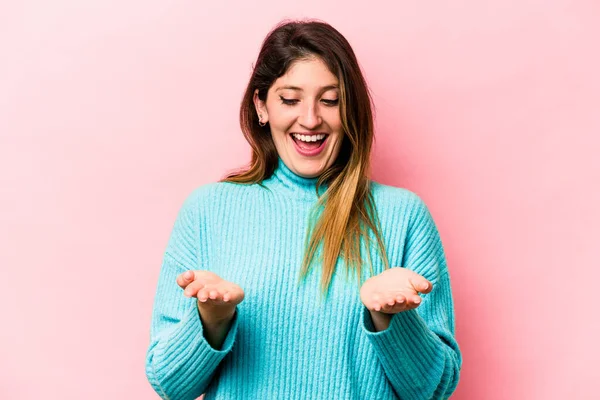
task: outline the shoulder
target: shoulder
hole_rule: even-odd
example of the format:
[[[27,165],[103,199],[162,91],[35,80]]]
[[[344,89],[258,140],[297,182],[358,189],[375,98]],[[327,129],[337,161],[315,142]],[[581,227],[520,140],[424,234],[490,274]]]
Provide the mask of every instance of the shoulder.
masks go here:
[[[406,188],[394,186],[383,184],[374,180],[370,180],[371,187],[371,191],[375,197],[384,200],[411,200],[418,196],[416,193]]]
[[[247,194],[260,190],[258,184],[241,184],[229,182],[218,181],[207,183],[197,186],[186,195],[184,202],[184,207],[198,208],[203,209],[228,202],[234,201],[243,197]]]
[[[417,236],[427,236],[431,235],[435,236],[439,235],[437,226],[429,207],[420,195],[409,189],[382,184],[372,180],[371,190],[374,200],[376,210],[378,217],[383,224],[398,229],[398,227],[403,227],[402,229],[408,237]]]
[[[238,185],[227,182],[222,182],[211,182],[199,185],[192,189],[186,198],[186,201],[188,201],[200,203],[212,200],[216,197],[222,196],[228,192],[234,189]]]
[[[394,213],[401,213],[407,216],[420,214],[428,210],[427,206],[422,198],[415,192],[405,188],[387,185],[371,180],[371,193],[372,193],[376,208],[381,212],[390,211]]]
[[[218,182],[210,182],[195,187],[189,191],[185,196],[183,202],[182,208],[187,209],[195,209],[202,204],[210,201],[215,195],[218,190]]]

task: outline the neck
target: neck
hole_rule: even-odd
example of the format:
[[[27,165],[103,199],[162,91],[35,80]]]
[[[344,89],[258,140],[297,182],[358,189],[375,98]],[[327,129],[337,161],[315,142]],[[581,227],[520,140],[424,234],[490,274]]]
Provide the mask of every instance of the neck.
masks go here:
[[[312,178],[307,178],[296,174],[284,163],[281,157],[278,157],[276,168],[272,176],[265,181],[268,185],[278,187],[293,197],[310,200],[317,200],[318,196],[317,195],[316,189],[318,177]],[[318,194],[323,194],[327,188],[327,184],[322,184]]]

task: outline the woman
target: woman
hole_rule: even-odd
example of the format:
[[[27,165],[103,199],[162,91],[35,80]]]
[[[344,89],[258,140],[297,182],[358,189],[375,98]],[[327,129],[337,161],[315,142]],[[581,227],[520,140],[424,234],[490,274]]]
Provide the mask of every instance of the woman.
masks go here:
[[[413,399],[448,398],[457,386],[462,359],[454,334],[454,318],[450,279],[441,240],[428,208],[417,195],[406,189],[386,186],[368,179],[373,123],[369,93],[352,49],[344,37],[327,23],[314,22],[283,22],[266,37],[241,104],[240,125],[253,150],[249,169],[229,176],[222,181],[201,186],[188,196],[179,212],[165,252],[154,305],[150,344],[146,361],[146,374],[155,391],[164,399],[193,399],[206,392],[205,399]]]

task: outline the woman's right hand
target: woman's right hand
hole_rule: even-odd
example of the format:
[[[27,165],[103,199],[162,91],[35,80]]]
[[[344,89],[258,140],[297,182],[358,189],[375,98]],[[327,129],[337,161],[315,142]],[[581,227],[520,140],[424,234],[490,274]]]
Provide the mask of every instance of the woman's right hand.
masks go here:
[[[231,318],[237,305],[243,301],[244,297],[244,291],[240,286],[234,283],[224,280],[214,273],[203,270],[190,270],[180,274],[177,278],[177,283],[184,291],[185,297],[196,297],[198,300],[197,304],[203,319],[212,322]]]

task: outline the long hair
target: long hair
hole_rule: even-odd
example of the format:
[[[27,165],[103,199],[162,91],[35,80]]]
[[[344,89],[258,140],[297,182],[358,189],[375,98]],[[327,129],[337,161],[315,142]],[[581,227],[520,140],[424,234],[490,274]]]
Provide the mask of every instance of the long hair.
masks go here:
[[[339,257],[345,260],[347,277],[350,272],[356,273],[360,287],[364,261],[361,252],[361,238],[367,245],[367,256],[372,272],[373,266],[369,250],[371,240],[369,232],[374,234],[385,269],[390,268],[380,232],[380,226],[370,187],[370,157],[374,133],[374,128],[371,96],[355,55],[348,41],[333,27],[321,21],[307,20],[303,21],[281,21],[265,38],[241,103],[240,112],[240,126],[252,149],[251,163],[246,170],[229,175],[221,181],[247,184],[260,183],[272,175],[278,163],[278,154],[268,126],[260,127],[252,98],[256,89],[260,100],[266,101],[267,92],[276,79],[282,76],[295,61],[318,56],[338,79],[340,92],[339,109],[344,133],[339,155],[332,165],[320,175],[317,181],[317,195],[321,186],[327,182],[328,189],[320,196],[311,216],[311,222],[306,233],[305,252],[299,279],[304,279],[311,269],[315,256],[319,253],[322,264],[321,295],[327,295]]]

